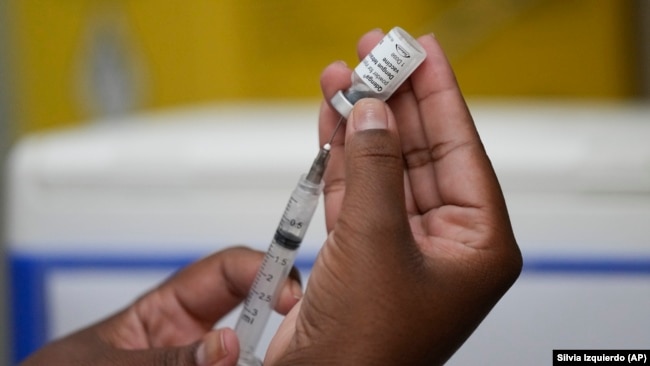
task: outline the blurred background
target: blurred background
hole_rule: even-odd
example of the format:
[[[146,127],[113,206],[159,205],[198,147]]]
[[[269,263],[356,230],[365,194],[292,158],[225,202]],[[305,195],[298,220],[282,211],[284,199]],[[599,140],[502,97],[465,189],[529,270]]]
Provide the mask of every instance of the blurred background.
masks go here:
[[[343,59],[353,66],[356,61],[354,46],[360,35],[373,28],[389,29],[399,24],[413,34],[435,33],[447,51],[467,96],[636,99],[644,90],[647,41],[642,35],[644,2],[606,0],[596,3],[580,0],[559,1],[549,0],[497,1],[463,0],[408,0],[387,12],[388,3],[350,2],[283,1],[279,2],[196,0],[189,6],[180,1],[93,1],[71,0],[64,3],[31,1],[3,1],[3,36],[4,92],[11,101],[10,127],[15,138],[25,133],[86,123],[97,115],[146,110],[217,101],[318,98],[319,94],[318,77],[323,67],[333,60]]]
[[[197,160],[177,161],[168,150],[170,136],[183,135],[184,123],[191,132],[184,141],[190,146],[206,129],[217,136],[227,132],[211,125],[231,126],[233,122],[257,126],[255,119],[290,120],[315,119],[320,96],[319,74],[332,61],[343,59],[350,65],[356,65],[355,43],[364,32],[377,27],[387,31],[397,24],[414,35],[433,32],[444,47],[481,128],[494,152],[495,167],[504,158],[504,187],[516,197],[529,188],[572,171],[552,170],[535,185],[524,178],[532,171],[545,172],[511,160],[513,155],[529,156],[505,147],[531,147],[520,139],[526,136],[555,158],[547,164],[565,163],[573,145],[562,151],[562,129],[588,135],[589,120],[595,120],[597,140],[612,143],[605,136],[623,134],[610,149],[618,153],[633,145],[637,166],[612,158],[610,167],[630,166],[629,170],[590,171],[566,187],[557,188],[563,195],[584,183],[609,182],[605,188],[607,199],[636,231],[626,257],[650,258],[648,235],[650,157],[643,141],[635,142],[650,126],[650,6],[645,0],[402,0],[397,7],[390,1],[335,1],[167,0],[68,0],[64,1],[0,0],[0,145],[2,153],[3,210],[2,281],[0,364],[10,364],[10,353],[22,353],[69,328],[52,307],[59,299],[89,288],[123,270],[117,253],[115,263],[97,262],[89,248],[96,242],[101,254],[110,240],[96,238],[105,232],[88,230],[83,238],[72,239],[50,220],[64,220],[55,212],[33,219],[24,213],[52,203],[42,190],[31,194],[25,187],[43,188],[43,175],[68,192],[97,183],[91,180],[69,183],[98,166],[91,158],[120,149],[126,162],[130,150],[119,143],[127,138],[146,166],[150,159],[170,169],[181,169]],[[546,253],[537,244],[546,242],[522,231],[519,240],[530,238],[530,265],[524,272],[531,291],[552,291],[558,272],[595,272],[596,284],[613,280],[602,273],[614,270],[634,292],[648,289],[648,262],[601,262],[622,238],[615,235],[598,249],[596,259],[581,267],[570,261],[552,261],[558,251]],[[163,272],[143,275],[134,263],[127,268],[145,277],[143,285],[156,281],[175,267],[205,253],[210,244],[198,244],[198,249],[157,261],[141,260],[143,268]],[[92,283],[76,283],[79,268],[93,267],[58,254],[58,245],[73,253],[76,245],[105,272]],[[128,226],[135,234],[131,238],[114,215],[115,223],[102,223],[127,234],[114,240],[131,244],[157,241],[141,233],[155,226],[153,218],[141,227]],[[537,211],[515,197],[512,221],[524,227],[542,216],[526,216],[528,211],[556,213],[548,205]],[[310,163],[315,128],[277,122],[278,130],[306,132],[307,154],[296,161],[297,168]],[[36,277],[26,267],[32,254],[43,264],[39,244],[59,259]],[[585,233],[595,229],[594,212],[611,211],[598,200],[579,203],[595,209],[581,211]],[[158,218],[170,191],[163,191],[160,203],[149,195],[147,203]],[[186,228],[197,224],[182,221],[192,216],[190,204],[183,216],[171,216],[175,224]],[[559,242],[582,242],[568,252],[581,253],[586,245],[575,227],[572,239]],[[286,196],[282,190],[269,210],[279,215]],[[269,168],[260,162],[249,166],[264,180]],[[31,311],[42,313],[32,320],[46,324],[19,325]],[[157,173],[136,179],[175,179],[172,173]],[[27,341],[15,341],[23,327],[33,327]],[[16,300],[31,283],[40,292]],[[288,191],[300,172],[290,171],[288,183],[280,182]],[[170,245],[182,242],[182,231],[168,235]],[[264,248],[266,230],[258,237],[245,238]],[[258,134],[272,133],[277,124],[268,123]],[[103,174],[112,176],[126,167],[109,167]],[[201,156],[195,158],[206,165],[221,162]],[[221,182],[226,181],[228,162],[220,168]],[[579,281],[574,288],[564,288],[567,294],[586,287]],[[47,283],[56,283],[62,294],[53,294]],[[143,171],[137,164],[129,167],[128,175]],[[591,343],[599,347],[631,347],[635,346]],[[101,180],[96,193],[112,181]],[[648,345],[650,333],[638,334]],[[609,125],[620,123],[620,130],[609,130]],[[69,207],[76,198],[55,207]],[[585,300],[602,289],[596,286]],[[608,182],[611,173],[621,179]],[[143,153],[136,146],[154,149]],[[624,182],[622,191],[612,185]],[[220,215],[204,217],[206,223]],[[617,276],[612,286],[620,288]],[[556,348],[571,348],[566,342]],[[78,213],[88,215],[87,206]],[[151,187],[145,184],[129,190]],[[215,234],[205,228],[206,237]]]

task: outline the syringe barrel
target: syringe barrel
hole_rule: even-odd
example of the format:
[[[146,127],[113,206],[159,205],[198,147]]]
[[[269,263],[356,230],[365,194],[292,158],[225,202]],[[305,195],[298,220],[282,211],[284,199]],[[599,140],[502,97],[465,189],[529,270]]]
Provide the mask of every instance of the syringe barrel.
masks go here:
[[[302,175],[288,202],[279,224],[277,232],[281,233],[286,237],[295,239],[301,242],[305,235],[319,201],[319,198],[323,188],[323,182],[315,183],[307,179],[307,175]]]
[[[239,366],[259,364],[255,357],[254,353],[269,317],[278,299],[280,291],[294,263],[297,251],[305,235],[317,206],[323,187],[323,183],[316,184],[306,179],[306,175],[302,175],[290,198],[249,293],[244,303],[244,307],[237,322],[235,329],[240,342],[240,355]]]

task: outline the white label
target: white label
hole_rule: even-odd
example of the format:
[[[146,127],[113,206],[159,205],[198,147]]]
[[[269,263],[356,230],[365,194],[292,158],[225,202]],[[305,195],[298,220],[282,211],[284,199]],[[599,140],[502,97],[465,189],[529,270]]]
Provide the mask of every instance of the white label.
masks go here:
[[[411,53],[413,52],[407,44],[400,44],[399,39],[390,31],[362,61],[355,69],[355,72],[367,86],[378,93],[393,92],[400,85],[402,81],[408,77],[406,67],[411,60]]]

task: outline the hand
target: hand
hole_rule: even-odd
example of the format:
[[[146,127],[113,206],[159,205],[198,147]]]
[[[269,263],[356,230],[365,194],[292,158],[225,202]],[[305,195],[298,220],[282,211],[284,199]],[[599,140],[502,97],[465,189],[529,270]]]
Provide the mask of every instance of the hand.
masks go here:
[[[22,365],[199,365],[215,365],[228,366],[236,365],[239,354],[239,343],[233,329],[213,330],[214,324],[243,300],[247,294],[263,258],[263,253],[244,248],[231,248],[210,256],[187,267],[161,285],[138,300],[129,307],[104,321],[47,345],[27,359]],[[295,305],[301,295],[300,283],[292,278],[284,285],[276,310],[284,314]]]
[[[356,104],[346,126],[345,134],[340,133],[333,143],[331,159],[325,178],[325,206],[328,237],[314,265],[305,296],[286,318],[268,350],[265,364],[335,364],[428,365],[444,363],[467,338],[516,279],[521,269],[522,259],[513,234],[502,192],[451,69],[439,45],[432,35],[418,39],[429,56],[387,104],[366,98]],[[351,71],[343,63],[334,63],[325,70],[321,80],[326,101],[337,91],[349,87]],[[325,102],[320,114],[320,139],[323,144],[333,131],[339,115]],[[361,37],[358,54],[363,57],[384,35],[375,30]]]

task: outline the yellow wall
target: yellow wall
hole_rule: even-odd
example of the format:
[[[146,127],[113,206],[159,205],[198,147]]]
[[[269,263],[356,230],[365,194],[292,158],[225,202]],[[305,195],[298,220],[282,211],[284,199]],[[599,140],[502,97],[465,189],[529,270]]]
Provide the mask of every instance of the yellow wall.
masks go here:
[[[637,91],[637,77],[635,25],[633,17],[633,2],[624,0],[568,0],[564,1],[539,1],[490,35],[484,42],[456,59],[454,63],[460,80],[471,94],[492,95],[504,95],[594,97],[630,97]]]
[[[620,0],[403,0],[399,1],[211,0],[70,0],[60,1],[10,0],[14,71],[17,130],[19,134],[48,128],[78,124],[105,112],[97,106],[97,83],[90,76],[98,54],[94,45],[98,34],[109,34],[118,52],[117,59],[123,70],[126,109],[139,110],[213,101],[259,98],[314,98],[319,96],[318,78],[322,68],[333,60],[344,59],[351,65],[355,63],[354,45],[361,34],[377,26],[386,30],[397,24],[416,35],[433,31],[448,51],[464,91],[471,95],[512,96],[591,97],[621,98],[633,95],[635,88],[634,51],[630,1]]]

